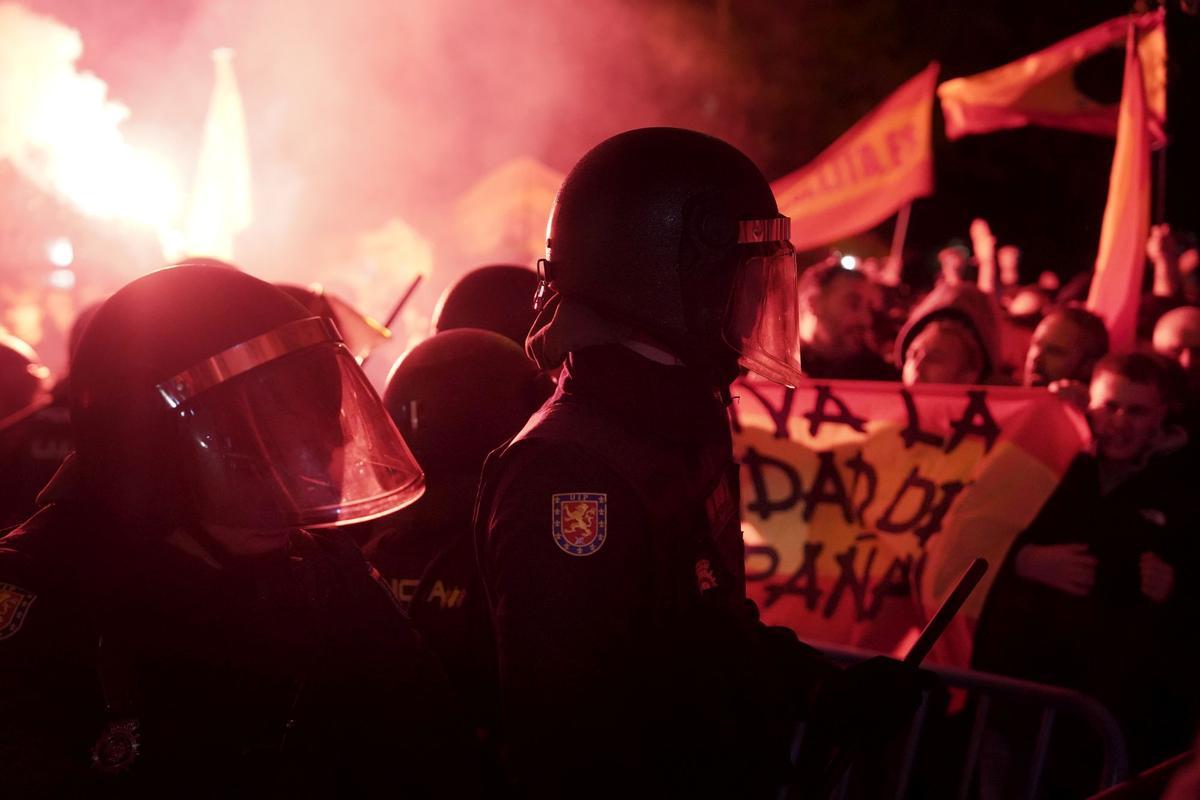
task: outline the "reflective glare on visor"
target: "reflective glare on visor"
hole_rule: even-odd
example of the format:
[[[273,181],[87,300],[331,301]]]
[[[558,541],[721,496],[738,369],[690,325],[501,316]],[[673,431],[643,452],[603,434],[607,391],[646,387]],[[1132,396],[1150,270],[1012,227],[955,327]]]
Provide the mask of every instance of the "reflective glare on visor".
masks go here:
[[[157,387],[169,405],[177,409],[184,439],[190,445],[186,464],[198,512],[207,521],[236,527],[265,528],[276,526],[320,527],[360,522],[396,511],[415,500],[423,491],[423,474],[355,360],[328,323],[315,318],[286,326],[219,354]],[[189,402],[202,393],[204,402]]]
[[[803,378],[800,368],[798,323],[799,313],[799,274],[793,249],[787,239],[790,225],[786,217],[744,221],[739,224],[739,245],[743,254],[737,269],[725,327],[726,342],[740,354],[739,364],[772,381],[791,386]]]

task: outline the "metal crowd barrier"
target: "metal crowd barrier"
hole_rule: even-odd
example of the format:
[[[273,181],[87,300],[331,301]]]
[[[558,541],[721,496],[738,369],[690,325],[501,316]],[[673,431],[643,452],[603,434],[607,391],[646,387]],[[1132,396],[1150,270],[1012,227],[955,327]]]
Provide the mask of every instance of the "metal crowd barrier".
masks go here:
[[[932,665],[923,668],[938,675],[944,686],[965,691],[973,704],[973,715],[964,758],[958,775],[956,797],[965,800],[978,796],[974,782],[991,710],[996,703],[1018,703],[1041,710],[1023,797],[1032,800],[1038,797],[1056,720],[1063,714],[1086,723],[1099,739],[1104,762],[1095,789],[1099,791],[1125,780],[1128,775],[1128,755],[1124,737],[1112,713],[1094,698],[1068,689],[981,672]],[[899,800],[915,797],[909,794],[914,768],[929,718],[930,694],[927,690],[901,747],[901,757],[894,784],[886,796]],[[837,664],[850,665],[880,654],[837,645],[810,642]],[[847,797],[853,773],[851,769],[831,796],[843,800]],[[796,800],[808,796],[796,787],[781,792],[781,798]],[[804,731],[800,725],[793,747],[793,756],[797,755],[803,743]],[[855,765],[876,769],[880,765]]]

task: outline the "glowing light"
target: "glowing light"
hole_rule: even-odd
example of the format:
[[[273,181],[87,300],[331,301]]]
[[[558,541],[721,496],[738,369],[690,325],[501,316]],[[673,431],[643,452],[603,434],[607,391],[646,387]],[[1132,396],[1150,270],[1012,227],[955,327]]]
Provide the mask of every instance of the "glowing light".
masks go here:
[[[168,262],[174,262],[182,260],[188,253],[187,236],[177,228],[168,228],[160,231],[160,242],[164,256]]]
[[[840,262],[841,267],[848,270],[855,270],[858,266],[858,259],[852,255],[845,255],[841,257]]]
[[[49,275],[48,282],[51,287],[62,290],[69,290],[74,288],[76,283],[76,275],[72,270],[65,268],[60,268],[52,271]]]
[[[137,150],[121,141],[82,141],[88,134],[80,131],[80,139],[69,141],[70,134],[65,132],[58,137],[59,160],[55,166],[53,178],[55,187],[85,213],[103,219],[122,219],[159,228],[167,225],[179,215],[180,193],[173,173],[167,164],[152,154]],[[59,127],[69,130],[68,110],[64,111]]]
[[[74,262],[74,252],[72,242],[64,237],[60,237],[53,240],[49,245],[47,249],[47,255],[49,260],[55,267],[64,268],[68,267]]]
[[[54,192],[86,214],[103,219],[118,219],[159,228],[178,217],[180,196],[175,174],[163,160],[126,142],[120,126],[129,116],[129,108],[109,99],[105,82],[91,73],[77,71],[76,64],[84,49],[80,33],[47,16],[40,15],[12,3],[0,3],[0,50],[6,57],[0,61],[0,95],[5,98],[4,116],[0,123],[0,158],[8,159],[27,177],[46,191]]]

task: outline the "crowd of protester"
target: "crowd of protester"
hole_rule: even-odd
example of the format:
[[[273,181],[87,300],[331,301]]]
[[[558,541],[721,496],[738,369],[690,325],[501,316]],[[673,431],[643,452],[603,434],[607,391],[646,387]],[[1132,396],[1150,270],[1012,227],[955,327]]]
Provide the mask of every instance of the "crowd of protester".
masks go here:
[[[494,606],[498,590],[512,603],[527,602],[518,587],[486,587],[476,560],[499,559],[525,583],[560,579],[478,550],[476,496],[487,455],[522,430],[562,380],[588,386],[589,375],[633,375],[648,385],[660,380],[657,344],[633,338],[626,351],[609,352],[606,340],[572,352],[561,374],[526,355],[526,333],[536,333],[534,270],[509,264],[472,271],[438,302],[432,335],[400,358],[386,384],[378,414],[387,411],[424,473],[425,495],[399,512],[351,525],[352,554],[321,538],[290,541],[290,558],[314,565],[302,578],[253,579],[206,536],[183,537],[179,546],[225,574],[203,573],[193,566],[162,579],[196,581],[207,596],[180,606],[164,588],[153,613],[138,612],[139,626],[121,633],[101,657],[120,661],[147,653],[125,651],[120,637],[164,636],[174,664],[194,658],[181,678],[197,682],[172,730],[145,730],[145,759],[154,757],[157,735],[187,752],[161,761],[157,769],[200,774],[233,751],[272,753],[276,759],[251,775],[216,769],[214,782],[233,774],[250,786],[295,766],[283,758],[281,741],[298,741],[299,759],[327,758],[329,782],[286,788],[338,793],[340,780],[357,769],[369,795],[396,771],[362,763],[403,761],[410,790],[424,797],[451,786],[451,795],[532,787],[529,762],[570,759],[575,751],[627,754],[603,739],[640,736],[641,747],[675,756],[674,743],[653,742],[654,726],[633,731],[616,715],[637,695],[668,689],[651,674],[644,686],[620,674],[612,653],[597,652],[595,668],[586,670],[589,719],[567,726],[571,736],[548,742],[545,730],[509,728],[523,750],[515,756],[498,733],[514,698],[539,708],[536,724],[568,725],[544,687],[522,683],[519,694],[498,698],[492,684],[499,669],[495,625],[508,637],[529,636],[503,628],[510,609]],[[1188,749],[1200,707],[1200,493],[1192,493],[1200,433],[1200,264],[1195,237],[1156,225],[1147,244],[1148,290],[1140,303],[1139,342],[1134,351],[1111,352],[1104,322],[1081,303],[1087,284],[1048,273],[1022,285],[1024,252],[1013,245],[999,247],[986,222],[971,225],[971,248],[955,243],[936,254],[940,270],[933,287],[921,291],[903,282],[899,258],[844,262],[839,253],[802,271],[799,283],[799,363],[808,378],[1043,387],[1087,415],[1095,447],[1079,456],[1030,526],[1019,534],[998,574],[976,634],[973,668],[1081,691],[1101,701],[1117,718],[1140,770]],[[132,583],[164,565],[116,564],[122,552],[63,535],[54,508],[71,508],[71,525],[86,527],[86,514],[59,498],[71,495],[83,464],[94,470],[101,442],[123,432],[88,430],[82,435],[71,409],[102,407],[111,388],[106,361],[125,361],[130,375],[159,353],[138,339],[149,325],[121,330],[115,311],[81,312],[69,345],[72,364],[81,335],[96,317],[103,331],[88,338],[82,352],[86,387],[72,386],[75,375],[50,376],[28,343],[0,337],[0,527],[19,530],[0,541],[0,553],[33,540],[37,548],[77,548],[48,558],[60,574],[19,564],[0,573],[0,778],[34,793],[40,786],[92,790],[91,784],[55,781],[68,772],[70,753],[88,751],[93,766],[119,776],[139,755],[141,732],[122,729],[127,675],[102,667],[104,706],[83,714],[105,731],[95,743],[79,738],[73,719],[88,690],[72,675],[65,687],[32,673],[37,648],[21,643],[48,635],[32,609],[51,615],[52,624],[80,627],[51,589],[124,609],[147,598],[108,597],[112,584],[91,573],[110,568]],[[282,324],[314,313],[335,323],[360,361],[387,334],[373,322],[319,290],[278,287],[299,304],[275,302]],[[284,728],[223,732],[192,705],[283,704]],[[392,637],[346,618],[391,619],[390,610],[368,600],[356,566],[364,557],[403,611]],[[764,641],[751,645],[824,686],[827,668],[809,653]],[[230,648],[248,648],[253,679],[238,679],[234,698],[209,679],[239,657]],[[162,453],[115,455],[102,469],[121,469],[148,482]],[[553,643],[522,656],[538,676],[572,663]],[[312,614],[338,659],[319,658],[293,613]],[[528,352],[556,345],[568,306],[557,309]],[[698,704],[713,703],[710,714],[686,711],[692,725],[723,725],[718,699],[690,696]],[[186,630],[201,641],[175,641],[168,613],[192,614]],[[991,771],[1026,745],[1012,740],[989,752]],[[767,679],[713,656],[726,673],[714,680]],[[1049,775],[1061,792],[1082,792],[1070,769]],[[229,311],[211,313],[237,332],[226,344],[251,338]],[[112,495],[148,503],[145,487],[109,487]],[[300,706],[337,733],[299,726]],[[146,527],[146,517],[117,513],[121,526]],[[16,582],[22,575],[48,593],[46,600]],[[212,261],[178,268],[234,272]],[[137,284],[117,294],[137,310]],[[525,464],[538,447],[517,449],[516,464]],[[430,678],[435,655],[448,679]],[[702,694],[704,687],[691,676],[674,676]],[[204,307],[201,297],[180,297],[181,306]],[[400,661],[423,665],[383,675]],[[553,686],[571,684],[571,675],[546,678]],[[632,582],[638,576],[613,571],[611,580]],[[678,418],[656,420],[660,430],[681,424]],[[12,721],[38,719],[31,732]],[[288,565],[253,563],[267,573]],[[886,701],[861,702],[878,714]],[[516,779],[498,766],[517,763]],[[697,560],[697,580],[726,579],[702,574]]]
[[[1093,433],[1093,448],[1078,456],[1052,496],[1010,548],[976,632],[972,666],[980,670],[1075,689],[1101,700],[1121,723],[1135,766],[1145,769],[1185,749],[1195,731],[1200,700],[1196,677],[1200,672],[1200,599],[1195,584],[1200,563],[1200,499],[1192,489],[1198,466],[1196,440],[1200,386],[1193,347],[1200,345],[1200,308],[1197,303],[1198,253],[1195,237],[1155,225],[1147,245],[1147,287],[1139,305],[1138,342],[1131,352],[1111,352],[1104,320],[1084,307],[1087,282],[1071,281],[1056,291],[1057,276],[1041,276],[1036,284],[1018,285],[1020,250],[1001,247],[998,281],[992,257],[994,242],[986,224],[977,219],[971,231],[976,253],[955,245],[938,253],[941,274],[933,288],[910,304],[877,262],[849,271],[835,257],[806,271],[802,329],[806,373],[815,378],[900,379],[907,385],[926,383],[1018,385],[1047,388],[1085,413]],[[1024,773],[1011,769],[999,781],[1001,796],[1017,793]],[[1081,792],[1077,774],[1051,777],[1064,797]],[[998,758],[1007,763],[1010,749],[1002,743]],[[1094,762],[1078,770],[1095,776]],[[1017,747],[1027,757],[1028,741]]]

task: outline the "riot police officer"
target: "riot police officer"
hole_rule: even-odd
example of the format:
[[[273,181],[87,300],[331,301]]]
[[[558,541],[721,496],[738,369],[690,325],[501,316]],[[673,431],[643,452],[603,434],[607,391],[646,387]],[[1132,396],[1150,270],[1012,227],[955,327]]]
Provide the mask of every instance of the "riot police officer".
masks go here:
[[[233,796],[328,795],[470,791],[473,761],[444,677],[353,543],[332,527],[396,511],[421,494],[422,474],[336,330],[269,284],[222,266],[194,265],[160,270],[131,283],[105,302],[85,330],[73,365],[70,402],[77,448],[43,495],[46,506],[0,544],[0,770],[9,795]]]
[[[45,402],[34,402],[0,422],[0,464],[6,472],[6,479],[0,487],[0,530],[6,530],[25,520],[34,512],[37,495],[53,476],[73,447],[69,405],[69,374],[57,378]],[[83,307],[72,324],[68,338],[68,363],[72,359],[81,334],[101,303],[97,302]]]
[[[415,627],[445,667],[455,689],[464,700],[479,737],[490,752],[496,720],[495,655],[487,602],[477,568],[472,533],[472,514],[482,465],[489,452],[513,437],[550,394],[554,384],[512,341],[492,331],[464,328],[442,332],[418,344],[394,364],[382,400],[426,474],[426,491],[419,500],[397,513],[374,523],[377,534],[363,549],[405,607]]]
[[[839,682],[838,671],[785,630],[763,626],[745,597],[737,479],[726,412],[730,383],[744,367],[785,383],[798,380],[797,271],[786,218],[780,215],[768,183],[748,158],[725,142],[687,130],[661,128],[626,131],[588,152],[565,179],[551,214],[538,315],[527,342],[528,351],[545,370],[566,365],[555,394],[511,443],[488,458],[477,504],[476,539],[497,637],[503,726],[512,780],[526,793],[541,796],[582,796],[654,792],[728,797],[766,795],[787,778],[790,732],[818,695]]]

